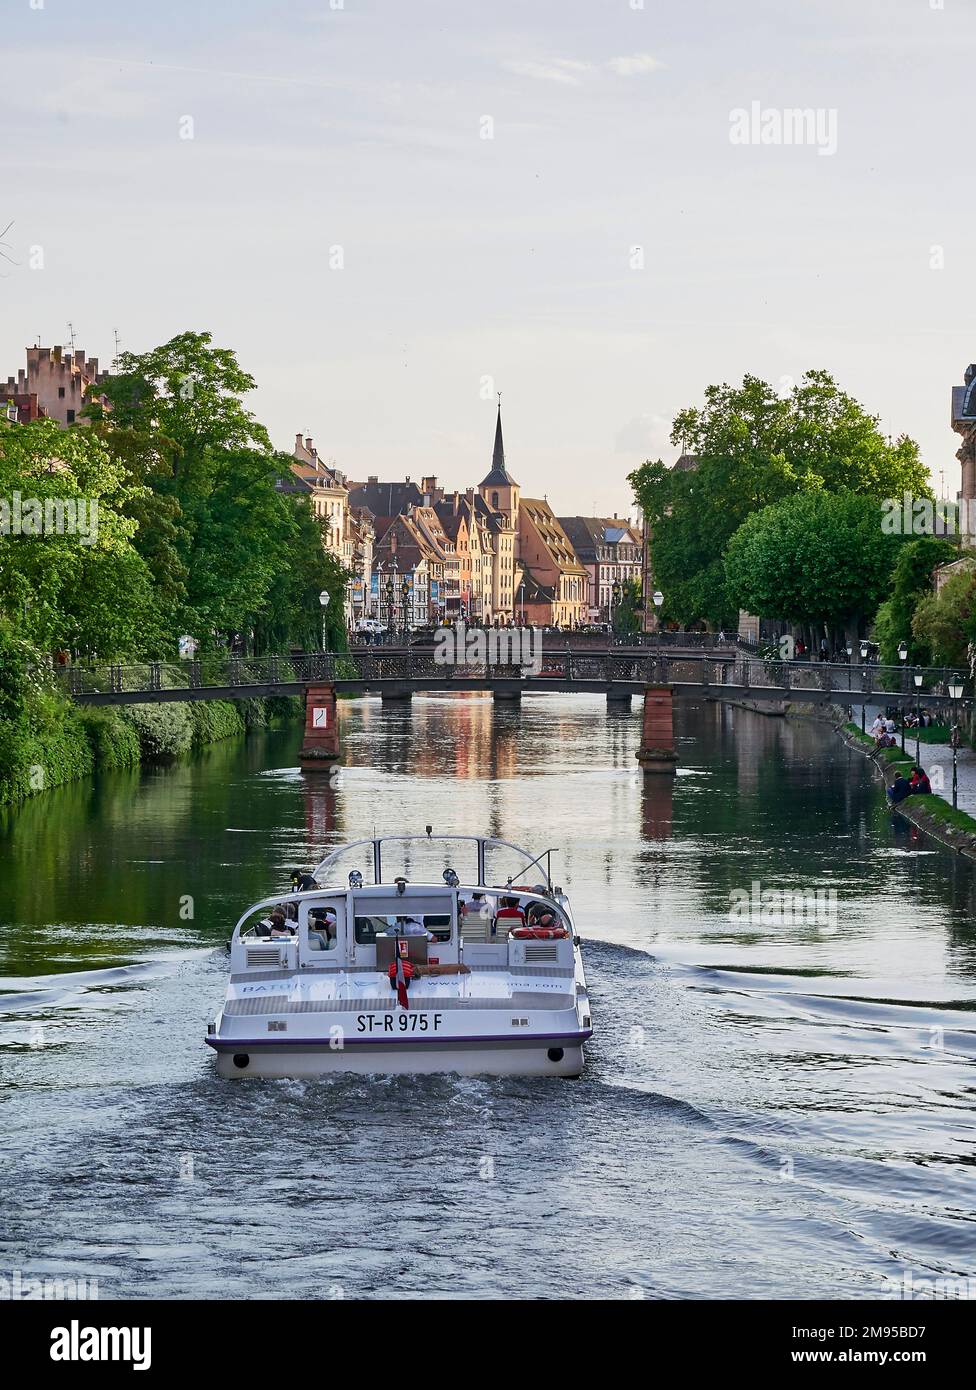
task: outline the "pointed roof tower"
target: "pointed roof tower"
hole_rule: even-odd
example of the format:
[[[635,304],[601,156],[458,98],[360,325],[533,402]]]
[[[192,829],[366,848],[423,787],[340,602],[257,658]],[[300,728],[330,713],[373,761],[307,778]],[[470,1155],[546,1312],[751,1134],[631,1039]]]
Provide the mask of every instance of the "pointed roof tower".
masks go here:
[[[481,482],[480,487],[517,486],[514,479],[506,472],[500,410],[500,392],[499,394],[498,409],[492,461],[492,467],[489,473]]]

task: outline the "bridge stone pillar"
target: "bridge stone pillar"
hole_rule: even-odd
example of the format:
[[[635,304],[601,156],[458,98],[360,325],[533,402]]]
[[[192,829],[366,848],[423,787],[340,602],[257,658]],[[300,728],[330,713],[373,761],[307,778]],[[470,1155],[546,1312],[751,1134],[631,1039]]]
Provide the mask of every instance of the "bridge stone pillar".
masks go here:
[[[492,694],[493,702],[500,702],[508,704],[520,704],[522,693],[521,683],[516,680],[505,682],[496,682],[492,687]]]
[[[674,774],[676,770],[676,757],[673,726],[673,692],[671,686],[649,685],[645,689],[643,722],[640,746],[635,756],[645,774]]]
[[[381,699],[383,703],[392,702],[402,703],[411,701],[413,696],[413,689],[407,681],[387,681],[383,686],[381,693]]]
[[[307,685],[305,693],[306,718],[303,743],[299,756],[300,767],[307,771],[328,771],[340,755],[335,687],[330,684],[319,683]]]
[[[631,691],[625,688],[621,689],[619,684],[611,684],[608,688],[606,696],[608,707],[612,706],[619,708],[623,708],[628,711],[630,710],[632,696]]]

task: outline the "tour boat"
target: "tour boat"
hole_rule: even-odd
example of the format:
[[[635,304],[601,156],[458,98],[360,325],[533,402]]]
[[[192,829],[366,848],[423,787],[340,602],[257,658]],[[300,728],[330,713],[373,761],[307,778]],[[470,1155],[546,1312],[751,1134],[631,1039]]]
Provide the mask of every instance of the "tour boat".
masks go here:
[[[236,924],[230,946],[230,979],[222,1010],[208,1026],[206,1041],[216,1052],[218,1073],[225,1077],[303,1078],[341,1072],[368,1074],[438,1073],[579,1077],[584,1063],[583,1044],[592,1034],[590,1006],[578,938],[568,898],[551,880],[551,850],[534,857],[526,849],[489,837],[433,835],[429,826],[426,835],[395,835],[357,841],[326,856],[310,874],[296,875],[297,890],[256,902]],[[413,860],[430,852],[443,864],[440,881],[410,881],[402,875],[384,880],[383,854],[392,845],[411,873]],[[512,852],[520,883],[488,884],[487,859],[497,851]],[[476,859],[476,875],[463,884],[444,846],[448,841]],[[363,863],[333,887],[327,884],[341,858],[354,853]],[[529,883],[532,873],[546,881]]]

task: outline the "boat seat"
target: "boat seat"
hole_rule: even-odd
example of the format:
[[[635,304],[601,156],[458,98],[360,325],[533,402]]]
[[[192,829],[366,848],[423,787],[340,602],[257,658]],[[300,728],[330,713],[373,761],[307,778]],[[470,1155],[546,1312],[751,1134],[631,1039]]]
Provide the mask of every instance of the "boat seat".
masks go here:
[[[491,920],[486,917],[472,915],[461,919],[460,930],[462,941],[472,943],[476,942],[481,943],[491,941]]]

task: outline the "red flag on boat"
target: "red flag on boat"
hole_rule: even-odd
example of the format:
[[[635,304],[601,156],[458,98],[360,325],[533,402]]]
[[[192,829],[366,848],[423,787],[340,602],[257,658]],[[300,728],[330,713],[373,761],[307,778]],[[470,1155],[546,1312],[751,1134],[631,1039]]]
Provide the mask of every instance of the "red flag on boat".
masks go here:
[[[407,942],[398,940],[395,963],[390,965],[388,973],[391,981],[391,985],[396,989],[398,1001],[401,1007],[405,1009],[409,1008],[408,995],[408,985],[413,973],[413,965],[409,960],[404,958],[408,949]]]

